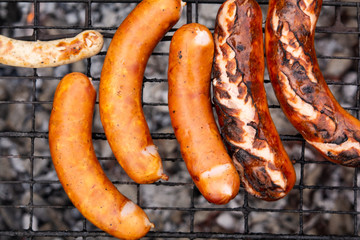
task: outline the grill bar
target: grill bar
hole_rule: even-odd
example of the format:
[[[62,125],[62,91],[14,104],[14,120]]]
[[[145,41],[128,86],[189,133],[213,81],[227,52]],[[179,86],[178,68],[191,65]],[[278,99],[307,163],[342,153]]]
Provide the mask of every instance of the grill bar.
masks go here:
[[[344,240],[349,240],[358,239],[358,237],[352,236],[342,236],[340,237],[335,235],[325,236],[298,235],[282,234],[283,235],[267,234],[244,234],[210,233],[187,233],[177,232],[173,233],[165,232],[149,232],[147,236],[149,238],[177,238],[200,239],[261,239],[289,239],[312,240],[327,240],[331,239]],[[28,231],[24,232],[20,231],[4,231],[0,233],[4,236],[21,237],[108,237],[107,233],[100,232],[88,231],[80,232],[62,231],[56,232],[48,231],[44,232],[34,231]]]

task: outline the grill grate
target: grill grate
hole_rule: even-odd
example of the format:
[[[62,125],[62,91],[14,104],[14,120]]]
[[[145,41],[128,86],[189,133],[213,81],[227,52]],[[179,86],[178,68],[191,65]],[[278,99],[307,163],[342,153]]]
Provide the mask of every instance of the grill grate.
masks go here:
[[[279,115],[274,121],[289,155],[294,162],[297,173],[297,183],[289,196],[274,203],[263,202],[248,195],[243,189],[231,203],[224,206],[216,206],[206,203],[194,186],[183,164],[167,112],[166,90],[166,66],[146,71],[144,82],[143,105],[153,136],[165,163],[165,170],[170,176],[170,182],[159,182],[142,186],[130,181],[110,153],[99,120],[98,110],[95,111],[93,138],[98,157],[106,172],[117,187],[146,211],[157,227],[148,233],[146,239],[341,239],[359,239],[360,189],[358,181],[359,169],[347,169],[326,161],[308,146],[300,135],[286,125],[278,104],[272,97],[270,82],[266,74],[265,80],[272,116]],[[64,74],[79,69],[93,79],[95,86],[99,83],[99,75],[108,44],[119,23],[98,25],[96,18],[97,10],[109,5],[132,9],[139,0],[6,0],[0,0],[0,32],[11,37],[28,40],[47,40],[69,36],[85,29],[99,30],[106,39],[104,50],[93,58],[65,66],[49,69],[19,69],[0,65],[0,113],[0,239],[103,239],[110,236],[96,228],[81,216],[71,204],[63,191],[53,169],[47,143],[47,119],[50,113],[54,88]],[[327,45],[347,42],[350,38],[354,44],[349,52],[338,54],[334,51],[318,51],[318,58],[323,70],[329,69],[330,73],[325,75],[328,83],[334,92],[339,92],[336,99],[345,99],[350,90],[356,93],[348,102],[342,101],[342,106],[359,119],[360,108],[360,2],[343,0],[324,0],[322,16],[316,29],[316,39]],[[223,0],[189,0],[179,23],[164,38],[148,63],[154,66],[167,59],[169,42],[174,31],[184,23],[200,22],[212,30],[217,10]],[[81,11],[81,20],[66,24],[48,23],[44,18],[43,7],[59,4],[69,5]],[[28,16],[20,16],[21,20],[10,21],[9,13],[14,9],[30,9],[33,7],[33,22],[24,21]],[[338,65],[349,64],[340,76],[331,76],[331,61]],[[265,20],[268,0],[259,0]],[[342,80],[352,74],[353,81]],[[117,14],[118,19],[123,19],[126,15]],[[180,197],[176,204],[170,201]],[[350,15],[346,12],[354,12],[355,16]],[[317,50],[325,47],[317,45]],[[19,89],[25,89],[23,94]]]

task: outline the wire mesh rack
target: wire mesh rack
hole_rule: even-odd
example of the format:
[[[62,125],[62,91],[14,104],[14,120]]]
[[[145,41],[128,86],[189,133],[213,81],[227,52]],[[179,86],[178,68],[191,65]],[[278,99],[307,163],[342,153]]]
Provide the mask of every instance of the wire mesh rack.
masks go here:
[[[143,90],[143,105],[153,138],[164,161],[165,170],[170,177],[168,182],[161,181],[153,184],[139,185],[129,179],[113,157],[100,123],[97,104],[94,118],[93,139],[96,152],[106,173],[119,190],[145,210],[157,227],[146,235],[145,239],[359,239],[360,215],[359,170],[338,166],[326,161],[310,147],[285,119],[273,94],[267,73],[265,73],[265,84],[272,116],[288,153],[294,164],[297,174],[297,184],[287,197],[276,202],[265,202],[254,198],[241,189],[237,197],[227,205],[217,206],[207,203],[197,190],[187,172],[172,130],[167,110],[167,85],[166,72],[169,43],[175,30],[185,23],[198,22],[213,30],[217,11],[223,0],[188,0],[180,21],[162,40],[150,58],[144,79]],[[81,215],[73,206],[62,189],[52,165],[47,141],[48,131],[47,126],[56,85],[65,74],[72,71],[81,71],[93,79],[94,85],[98,88],[102,63],[109,43],[119,24],[136,5],[139,0],[0,0],[0,33],[15,38],[27,40],[47,40],[71,36],[85,29],[99,30],[105,37],[105,46],[97,56],[61,67],[40,69],[24,69],[0,65],[0,239],[112,239],[109,235],[96,228]],[[316,30],[316,47],[321,69],[335,96],[344,108],[359,119],[360,111],[360,2],[349,0],[324,0],[322,12]],[[258,0],[263,10],[263,18],[265,22],[268,0]]]

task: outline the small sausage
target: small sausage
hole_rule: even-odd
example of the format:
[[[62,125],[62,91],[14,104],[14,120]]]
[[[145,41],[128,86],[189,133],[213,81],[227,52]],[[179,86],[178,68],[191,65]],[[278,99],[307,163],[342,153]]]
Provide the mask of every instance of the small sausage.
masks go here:
[[[190,174],[194,182],[201,193],[209,202],[217,204],[226,204],[237,195],[240,185],[240,179],[235,167],[223,143],[215,121],[211,105],[210,94],[211,69],[212,65],[214,50],[214,45],[212,36],[210,32],[205,26],[195,23],[191,23],[183,26],[176,31],[172,38],[170,46],[168,76],[168,82],[169,86],[168,95],[168,103],[171,120],[175,135],[180,145],[181,153]]]
[[[92,30],[82,32],[73,38],[68,38],[50,41],[25,41],[17,40],[0,35],[0,63],[3,64],[13,66],[31,68],[36,68],[53,67],[72,63],[90,57],[99,53],[103,45],[103,37],[99,32]]]
[[[296,179],[296,175],[292,164],[282,144],[269,112],[264,84],[264,63],[262,21],[261,8],[255,0],[226,0],[220,8],[217,16],[214,35],[215,43],[215,54],[213,72],[214,101],[219,120],[220,130],[229,152],[239,172],[241,181],[247,192],[261,199],[271,201],[284,197],[293,187]]]
[[[80,73],[72,73],[65,76],[60,82],[56,90],[49,125],[49,143],[51,156],[59,179],[66,193],[74,205],[81,213],[86,218],[95,225],[106,232],[115,237],[125,239],[137,239],[145,235],[153,225],[149,220],[144,211],[138,206],[121,194],[104,173],[99,162],[96,157],[92,141],[92,122],[94,107],[96,96],[96,92],[89,78]]]
[[[271,0],[266,23],[266,51],[268,67],[271,82],[281,107],[288,119],[302,135],[306,141],[319,151],[325,158],[335,163],[350,167],[360,167],[360,122],[341,107],[332,94],[323,77],[317,61],[314,45],[315,26],[320,13],[322,0],[285,0],[279,1]]]
[[[120,25],[115,34],[108,49],[104,63],[101,75],[99,94],[99,106],[101,119],[108,142],[116,158],[127,174],[137,183],[153,183],[161,178],[167,181],[168,177],[163,172],[163,168],[161,159],[151,137],[149,129],[143,112],[141,99],[142,93],[142,87],[145,68],[149,58],[153,50],[157,44],[173,25],[179,20],[184,3],[179,0],[142,0]]]

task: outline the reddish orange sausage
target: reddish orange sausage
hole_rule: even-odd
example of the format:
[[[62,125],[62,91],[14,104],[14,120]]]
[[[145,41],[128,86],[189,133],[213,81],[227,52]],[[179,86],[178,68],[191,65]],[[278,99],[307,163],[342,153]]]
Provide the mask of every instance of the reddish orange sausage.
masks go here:
[[[151,137],[150,132],[143,113],[141,102],[141,93],[144,73],[147,62],[153,50],[157,44],[166,33],[180,18],[183,3],[179,0],[142,0],[137,6],[127,17],[119,27],[114,36],[108,49],[101,75],[99,99],[100,114],[106,137],[115,156],[128,175],[137,183],[150,183],[161,179],[168,179],[163,170],[161,159]]]
[[[121,194],[106,176],[101,167],[96,157],[92,142],[92,123],[93,113],[96,96],[96,92],[89,78],[80,73],[72,73],[65,76],[59,84],[56,90],[49,125],[49,140],[50,150],[54,166],[60,181],[66,193],[74,205],[82,214],[86,218],[96,226],[115,237],[125,239],[137,239],[145,235],[153,225],[149,220],[144,211],[138,206]]]
[[[302,135],[306,141],[314,147],[326,158],[335,163],[350,167],[360,167],[360,122],[341,107],[332,94],[325,81],[318,64],[314,46],[315,26],[320,13],[322,0],[270,0],[266,27],[266,51],[268,67],[271,82],[282,109],[289,120]]]
[[[292,164],[282,144],[269,112],[264,84],[264,61],[262,27],[262,15],[260,7],[255,0],[228,0],[220,7],[217,17],[214,35],[215,43],[215,53],[213,73],[214,99],[215,105],[219,119],[220,130],[229,152],[240,174],[241,181],[247,192],[259,198],[270,201],[284,197],[294,186],[296,175]]]
[[[168,104],[172,125],[177,139],[180,145],[182,156],[186,164],[188,170],[194,182],[201,193],[209,202],[217,204],[225,204],[235,197],[239,190],[240,182],[238,174],[230,158],[222,141],[213,115],[210,97],[210,78],[214,49],[214,45],[211,33],[207,28],[200,24],[192,23],[181,27],[174,34],[170,45],[168,79],[169,88],[168,97]]]

